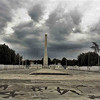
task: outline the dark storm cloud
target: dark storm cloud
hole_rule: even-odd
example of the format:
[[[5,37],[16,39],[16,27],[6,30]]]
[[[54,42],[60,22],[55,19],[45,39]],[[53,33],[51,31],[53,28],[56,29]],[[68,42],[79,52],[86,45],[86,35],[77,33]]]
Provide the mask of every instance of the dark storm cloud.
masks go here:
[[[28,11],[30,12],[28,12],[30,16],[34,21],[38,22],[41,18],[43,14],[43,9],[41,5],[39,4],[38,4],[34,6]]]
[[[43,47],[44,45],[40,42],[43,42],[38,39],[32,39],[34,38],[30,39],[25,39],[24,42],[25,45],[28,49],[25,51],[28,56],[28,57],[33,58],[39,58],[43,57],[43,52],[44,54],[43,50],[44,52]]]
[[[33,22],[30,22],[26,23],[21,23],[17,26],[12,29],[16,32],[14,32],[15,37],[19,38],[17,39],[22,39],[26,37],[28,35],[32,34],[33,30],[32,31]]]
[[[45,27],[36,27],[36,23],[34,22],[38,22],[40,20],[43,13],[42,10],[42,6],[38,4],[35,5],[28,10],[29,17],[30,16],[33,20],[34,21],[25,22],[21,23],[16,26],[15,25],[12,29],[14,30],[14,32],[11,36],[10,34],[10,37],[4,37],[4,40],[5,42],[10,44],[11,46],[12,44],[13,49],[17,47],[18,45],[19,51],[18,49],[14,50],[17,51],[18,53],[18,51],[23,55],[27,55],[28,58],[38,58],[43,57],[43,41],[39,39],[41,34],[42,33],[43,33],[45,29],[43,28]],[[19,7],[20,7],[21,3],[22,5],[23,0],[21,0],[21,2],[20,3],[16,1]],[[15,3],[14,0],[11,4],[11,5]]]
[[[61,8],[57,8],[51,13],[50,13],[49,17],[46,22],[45,25],[47,25],[47,26],[49,30],[45,30],[45,26],[37,27],[36,26],[36,25],[41,19],[43,15],[44,10],[40,4],[35,4],[28,12],[29,16],[34,20],[29,22],[24,23],[20,23],[20,24],[14,27],[13,26],[14,33],[8,38],[5,37],[5,41],[8,43],[9,43],[14,46],[17,46],[15,45],[19,44],[21,49],[23,45],[26,49],[23,49],[23,50],[19,52],[24,55],[27,55],[28,58],[39,58],[43,57],[44,51],[44,41],[39,39],[41,33],[49,32],[51,37],[51,40],[53,40],[56,42],[51,44],[48,44],[48,53],[52,58],[54,54],[55,51],[58,56],[60,55],[59,52],[65,52],[70,49],[75,49],[81,48],[85,47],[77,44],[63,43],[61,44],[60,42],[58,45],[58,41],[64,41],[66,40],[65,37],[66,34],[71,34],[69,33],[73,30],[71,29],[75,27],[80,23],[81,16],[77,9],[76,10],[65,13],[64,14],[64,9],[60,10],[59,9]],[[77,30],[78,32],[78,27],[77,28],[76,32]],[[44,35],[43,38],[44,40]],[[51,53],[52,52],[54,53]]]
[[[27,55],[27,57],[32,59],[33,57],[35,58],[39,58],[43,56],[43,48],[44,44],[43,46],[43,41],[39,39],[39,35],[42,31],[41,29],[34,27],[36,26],[32,23],[34,22],[29,21],[31,22],[23,23],[21,23],[17,26],[13,28],[15,32],[11,35],[9,36],[11,37],[5,37],[4,40],[8,43],[9,43],[14,46],[16,46],[18,43],[20,46],[19,50],[20,49],[24,47],[27,48],[22,50],[19,52],[23,55]]]
[[[48,50],[52,51],[56,52],[55,51],[59,52],[63,52],[61,51],[66,52],[68,50],[73,50],[74,49],[75,50],[86,47],[86,43],[84,44],[80,44],[72,43],[74,44],[70,43],[64,43],[60,44],[62,43],[57,44],[53,43],[54,44],[50,44],[48,48]]]
[[[52,36],[54,39],[59,41],[60,40],[64,41],[65,37],[66,34],[70,34],[71,33],[73,28],[75,28],[75,29],[74,33],[79,32],[81,32],[79,27],[78,26],[81,21],[81,16],[80,12],[76,9],[66,13],[64,13],[64,9],[60,10],[62,11],[57,10],[61,8],[56,8],[49,16],[49,18],[46,23],[50,30],[49,31]]]
[[[5,4],[8,4],[11,9],[15,9],[19,7],[21,7],[22,3],[24,3],[24,0],[19,0],[21,1],[17,0],[3,0],[7,3]]]
[[[100,47],[100,19],[99,22],[91,27],[90,30],[92,36],[93,34],[93,37],[97,36],[97,38],[93,38],[92,41],[93,42],[97,42],[97,43]]]
[[[95,33],[100,34],[100,19],[99,22],[95,25],[93,25],[90,29],[91,32],[97,32]]]
[[[76,25],[80,25],[79,24],[81,21],[82,14],[76,9],[75,9],[71,11],[70,10],[70,15],[74,24]]]
[[[89,47],[93,44],[91,42],[79,43],[73,43],[75,42],[71,43],[69,42],[65,42],[61,43],[60,41],[57,43],[49,43],[48,46],[49,44],[48,49],[48,53],[49,57],[53,58],[56,57],[60,58],[65,57],[67,57],[73,59],[77,58],[77,57],[81,52],[82,54],[82,52],[84,49],[87,50],[85,49],[90,50],[92,51],[93,50]]]
[[[16,38],[17,37],[19,39],[23,39],[27,37],[28,36],[33,35],[37,36],[42,32],[44,31],[40,28],[36,27],[34,23],[31,21],[27,22],[20,23],[19,25],[18,25],[14,27],[13,28],[14,32],[13,36],[14,34]]]
[[[9,36],[11,37],[4,37],[4,41],[12,46],[14,50],[24,55],[28,58],[42,58],[44,53],[44,33],[48,33],[50,37],[47,38],[49,38],[48,41],[48,55],[53,58],[56,57],[60,57],[67,56],[74,57],[78,51],[76,50],[80,50],[85,48],[89,48],[90,40],[89,42],[79,43],[80,41],[76,40],[78,39],[76,38],[75,42],[71,43],[73,42],[68,41],[66,37],[73,33],[77,35],[76,33],[82,34],[82,32],[80,28],[81,27],[80,25],[82,18],[83,15],[81,13],[77,8],[72,9],[74,10],[68,10],[66,7],[64,9],[60,7],[60,5],[55,9],[52,8],[52,5],[50,9],[54,9],[49,13],[49,8],[47,12],[49,14],[48,19],[46,19],[46,22],[45,22],[41,24],[40,22],[45,20],[45,19],[42,18],[45,18],[45,13],[44,13],[46,8],[45,8],[43,3],[38,2],[31,5],[27,5],[28,1],[28,0],[5,0],[0,0],[0,30],[1,30],[5,27],[6,27],[7,22],[10,22],[12,19],[13,15],[11,10],[14,9],[16,10],[21,8],[25,9],[28,14],[31,18],[32,20],[28,22],[24,22],[14,26],[12,29],[13,29],[14,33]],[[90,31],[91,32],[95,32],[99,34],[100,32],[100,24],[96,25],[98,26],[93,27]],[[69,11],[66,12],[64,11],[67,10]],[[49,42],[50,41],[54,42],[53,43]],[[84,37],[84,41],[86,40]],[[24,14],[23,17],[25,17]],[[75,38],[73,37],[72,37],[73,39]],[[70,54],[69,52],[69,51],[71,52]],[[71,54],[72,52],[74,53],[72,54]],[[25,7],[28,6],[30,7]],[[16,46],[19,45],[18,47]],[[46,0],[42,0],[44,1]],[[16,48],[18,49],[15,49]]]
[[[12,15],[12,10],[17,9],[19,7],[21,7],[21,3],[24,1],[22,0],[20,2],[15,0],[0,0],[0,35],[1,33],[4,34],[4,28],[7,27],[7,22],[11,22],[12,21],[13,13]]]
[[[6,25],[8,21],[11,21],[11,14],[9,5],[6,5],[8,4],[4,1],[6,0],[0,0],[0,33],[2,33],[3,29]]]
[[[11,36],[10,38],[14,38],[12,40],[8,38],[7,37],[6,42],[10,43],[13,47],[14,46],[14,48],[13,48],[14,50],[18,43],[20,45],[19,50],[21,54],[21,55],[26,56],[28,56],[26,57],[32,59],[35,58],[39,58],[43,57],[43,52],[44,54],[43,50],[44,52],[43,47],[44,46],[41,42],[43,41],[41,41],[37,38],[31,38],[27,39],[29,38],[25,39],[26,38],[19,40],[21,39],[19,39],[15,37]],[[23,48],[24,46],[25,48],[26,49]],[[18,52],[17,49],[16,51]]]
[[[54,58],[55,57],[60,58],[65,57],[73,59],[78,57],[77,56],[81,53],[82,50],[85,50],[83,49],[89,47],[85,45],[87,44],[80,45],[82,44],[78,44],[72,43],[74,44],[68,43],[63,43],[61,44],[53,44],[49,47],[48,48],[48,53],[49,57]]]
[[[19,53],[25,57],[25,59],[28,58],[32,59],[35,58],[39,58],[43,57],[43,47],[44,45],[42,43],[43,41],[39,39],[39,34],[42,34],[40,33],[44,31],[41,28],[37,27],[36,28],[36,23],[34,22],[35,21],[37,21],[40,19],[40,13],[42,13],[38,10],[41,10],[41,6],[40,9],[38,5],[36,5],[33,7],[34,9],[35,10],[31,9],[33,11],[33,15],[32,14],[30,10],[30,14],[32,15],[31,17],[34,21],[32,21],[26,22],[21,23],[17,25],[12,28],[14,32],[14,33],[9,36],[10,37],[5,37],[3,38],[5,42],[10,44],[15,51]],[[11,0],[14,2],[10,2],[9,0],[10,5],[15,5],[16,3],[16,6],[14,7],[18,8],[16,7],[20,8],[23,4],[24,2],[25,4],[25,0],[20,0],[22,1],[18,2],[15,0]],[[35,13],[36,15],[36,16],[34,15]]]

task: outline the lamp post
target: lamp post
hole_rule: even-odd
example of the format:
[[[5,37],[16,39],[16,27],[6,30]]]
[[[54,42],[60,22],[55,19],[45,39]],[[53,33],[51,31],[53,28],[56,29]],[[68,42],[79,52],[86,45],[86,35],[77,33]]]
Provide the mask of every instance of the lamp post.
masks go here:
[[[90,70],[90,66],[89,59],[89,53],[88,55],[88,72]]]
[[[100,72],[99,61],[99,51],[98,53],[98,66]]]
[[[20,54],[19,56],[19,67],[20,65]]]
[[[67,58],[66,60],[66,68],[67,66]]]

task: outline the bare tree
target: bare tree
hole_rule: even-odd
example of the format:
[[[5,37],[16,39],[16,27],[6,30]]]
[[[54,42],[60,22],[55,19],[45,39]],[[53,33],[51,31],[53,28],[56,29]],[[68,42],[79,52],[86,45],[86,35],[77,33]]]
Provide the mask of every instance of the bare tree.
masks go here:
[[[90,47],[95,50],[93,51],[97,53],[98,53],[100,49],[99,50],[99,46],[96,42],[92,42],[93,44],[94,45]]]
[[[100,52],[99,46],[96,42],[92,42],[93,44],[93,46],[91,46],[92,50],[93,48],[95,53],[99,53],[99,50]],[[98,67],[99,65],[99,54],[98,55]]]

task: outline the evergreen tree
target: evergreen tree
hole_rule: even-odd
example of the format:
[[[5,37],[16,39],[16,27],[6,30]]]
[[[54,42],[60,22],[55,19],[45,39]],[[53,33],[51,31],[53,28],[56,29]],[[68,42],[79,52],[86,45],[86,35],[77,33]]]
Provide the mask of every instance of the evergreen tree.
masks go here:
[[[18,54],[16,54],[14,50],[10,49],[7,45],[3,44],[4,45],[0,45],[0,64],[17,64],[21,64],[22,60],[22,57]],[[20,62],[21,63],[19,63],[19,62]]]

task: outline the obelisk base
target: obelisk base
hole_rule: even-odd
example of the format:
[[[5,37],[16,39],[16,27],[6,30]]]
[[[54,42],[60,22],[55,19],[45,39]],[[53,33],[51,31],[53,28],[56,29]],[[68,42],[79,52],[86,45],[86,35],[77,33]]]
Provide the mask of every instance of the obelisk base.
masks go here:
[[[43,68],[47,68],[46,69],[50,67],[47,65],[43,65]]]

